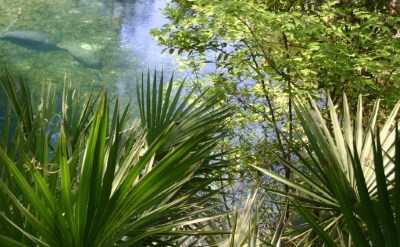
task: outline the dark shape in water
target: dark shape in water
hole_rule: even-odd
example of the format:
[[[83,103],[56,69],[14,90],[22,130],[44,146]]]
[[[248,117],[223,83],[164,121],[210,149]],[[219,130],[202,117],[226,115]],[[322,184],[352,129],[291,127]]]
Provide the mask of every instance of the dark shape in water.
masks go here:
[[[104,66],[100,60],[92,51],[82,48],[76,44],[69,42],[62,42],[57,45],[60,49],[62,49],[67,50],[75,59],[83,65],[87,67],[98,69],[100,69]]]
[[[41,51],[49,51],[59,49],[65,50],[69,52],[74,58],[84,66],[97,69],[101,69],[103,66],[102,62],[90,51],[82,48],[75,44],[66,42],[62,42],[59,44],[54,43],[44,35],[40,33],[31,31],[13,31],[0,34],[0,39],[8,41],[30,49]]]
[[[56,50],[57,48],[57,44],[49,40],[46,36],[40,33],[31,31],[10,31],[12,32],[7,32],[0,35],[0,39],[6,40],[24,47],[31,49],[43,51],[52,50]]]

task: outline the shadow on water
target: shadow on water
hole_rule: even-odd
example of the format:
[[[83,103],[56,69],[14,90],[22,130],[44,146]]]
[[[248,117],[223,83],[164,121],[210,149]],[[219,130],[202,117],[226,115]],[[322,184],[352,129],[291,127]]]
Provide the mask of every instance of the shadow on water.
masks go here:
[[[44,83],[50,83],[57,88],[61,88],[65,80],[71,80],[74,87],[82,91],[99,91],[105,88],[112,94],[131,99],[135,97],[135,82],[141,75],[142,70],[152,69],[165,70],[167,74],[173,70],[172,59],[166,54],[160,54],[162,48],[158,46],[149,34],[150,28],[162,26],[167,21],[160,12],[166,3],[162,0],[113,1],[109,0],[69,0],[64,1],[46,0],[14,1],[0,0],[0,16],[2,16],[0,24],[0,33],[18,31],[29,31],[42,34],[56,44],[57,49],[47,50],[36,50],[6,39],[0,40],[0,67],[6,65],[13,70],[18,70],[29,78],[31,91],[39,91]]]

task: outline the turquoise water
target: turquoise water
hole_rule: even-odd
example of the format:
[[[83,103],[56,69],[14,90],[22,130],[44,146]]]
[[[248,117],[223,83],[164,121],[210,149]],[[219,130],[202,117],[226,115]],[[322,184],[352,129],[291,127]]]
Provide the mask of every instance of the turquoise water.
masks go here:
[[[0,31],[33,31],[43,35],[60,47],[66,44],[75,50],[95,56],[102,64],[101,68],[88,66],[67,50],[62,49],[46,50],[36,50],[5,40],[0,40],[0,67],[6,65],[21,72],[29,78],[31,90],[38,90],[44,84],[49,83],[57,88],[61,88],[65,80],[70,80],[75,88],[85,91],[98,91],[105,88],[112,94],[127,98],[135,98],[135,84],[142,71],[162,69],[168,74],[174,69],[171,57],[167,54],[160,54],[162,47],[158,47],[156,43],[149,34],[151,28],[162,26],[167,20],[162,16],[161,9],[166,5],[164,0],[139,0],[135,1],[97,0],[0,0]]]

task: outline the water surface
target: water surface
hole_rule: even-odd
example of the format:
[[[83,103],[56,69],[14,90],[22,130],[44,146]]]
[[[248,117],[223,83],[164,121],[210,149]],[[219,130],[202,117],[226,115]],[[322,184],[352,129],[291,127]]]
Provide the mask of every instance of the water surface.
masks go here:
[[[74,86],[84,91],[106,89],[112,94],[128,98],[135,98],[135,84],[143,70],[164,69],[167,73],[173,70],[172,61],[168,54],[160,54],[162,48],[158,46],[149,34],[150,29],[163,25],[166,21],[161,12],[166,2],[162,0],[139,0],[135,1],[97,0],[19,0],[15,1],[5,0],[0,0],[0,31],[32,31],[42,33],[61,47],[72,46],[94,55],[102,62],[102,68],[91,67],[81,62],[68,51],[62,49],[38,51],[8,41],[0,40],[0,67],[6,65],[21,72],[29,78],[31,89],[39,89],[43,83],[50,83],[60,89],[66,79],[71,80]]]

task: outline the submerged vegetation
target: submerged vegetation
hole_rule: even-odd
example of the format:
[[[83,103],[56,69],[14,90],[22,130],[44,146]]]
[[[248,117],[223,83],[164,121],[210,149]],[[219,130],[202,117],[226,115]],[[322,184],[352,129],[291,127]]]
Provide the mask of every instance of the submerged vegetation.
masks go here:
[[[398,66],[400,5],[394,1],[249,1],[174,0],[164,11],[171,22],[151,32],[170,54],[175,54],[182,67],[196,75],[185,82],[167,81],[162,73],[142,75],[136,86],[136,99],[126,104],[106,91],[87,93],[81,92],[66,82],[61,93],[46,84],[39,95],[31,92],[26,78],[8,69],[1,71],[0,83],[7,107],[0,117],[0,246],[330,246],[400,246],[400,143],[398,118],[400,107]],[[204,69],[205,64],[212,64],[213,68]]]
[[[0,37],[7,32],[32,32],[39,33],[50,41],[59,47],[53,51],[48,50],[37,51],[25,46],[0,39],[0,67],[7,66],[12,69],[20,71],[29,78],[31,92],[41,91],[41,84],[51,84],[59,90],[63,87],[64,77],[72,80],[74,87],[82,92],[99,92],[106,87],[110,96],[119,95],[120,99],[125,101],[135,97],[135,86],[132,82],[141,71],[146,68],[162,68],[170,74],[172,70],[172,62],[167,55],[159,55],[161,50],[149,34],[150,27],[156,27],[157,22],[163,22],[163,18],[160,8],[165,4],[160,1],[134,1],[124,0],[120,1],[100,0],[68,0],[64,1],[42,0],[32,0],[28,1],[0,1],[0,14],[2,18],[0,24]]]

